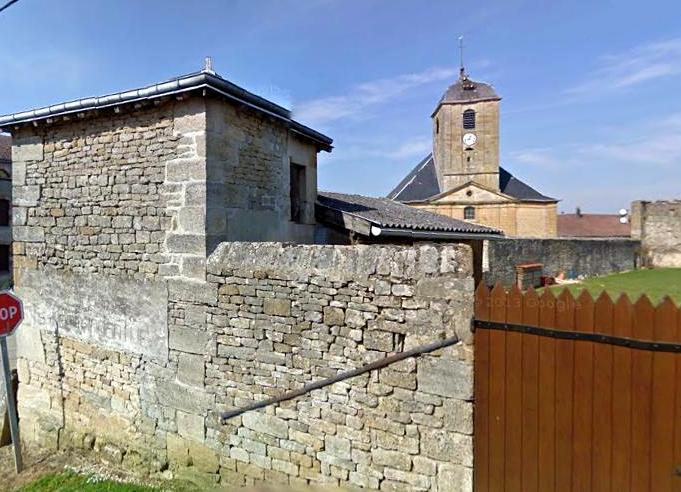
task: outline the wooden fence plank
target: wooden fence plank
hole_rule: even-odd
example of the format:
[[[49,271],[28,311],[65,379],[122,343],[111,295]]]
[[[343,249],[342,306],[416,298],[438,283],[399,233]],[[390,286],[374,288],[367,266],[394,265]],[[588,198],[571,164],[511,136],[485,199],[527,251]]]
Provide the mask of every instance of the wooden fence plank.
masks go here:
[[[526,333],[523,337],[522,348],[522,437],[523,443],[521,452],[522,456],[522,491],[527,492],[538,492],[538,462],[539,458],[538,443],[538,430],[539,358],[539,337]],[[539,326],[539,299],[534,289],[530,289],[524,296],[523,315],[523,324],[534,326]]]
[[[677,354],[675,362],[676,369],[675,386],[675,406],[674,429],[674,458],[675,474],[673,478],[674,491],[681,491],[681,354]],[[681,343],[681,309],[677,311],[676,322],[676,343]]]
[[[565,340],[557,339],[556,344],[555,360],[556,382],[555,404],[556,464],[556,491],[568,491],[572,489],[573,470],[572,465],[573,450],[572,446],[573,440],[574,362],[574,354],[575,342],[571,340]],[[575,300],[566,288],[558,298],[556,305],[556,328],[565,331],[573,331],[575,324]]]
[[[503,491],[505,476],[505,403],[506,359],[506,332],[497,330],[490,330],[490,357],[489,396],[490,400],[489,411],[489,491]],[[506,308],[507,294],[499,283],[491,292],[491,300],[490,321],[504,322],[506,318]]]
[[[594,492],[610,492],[611,463],[612,443],[612,428],[613,424],[612,413],[613,359],[613,351],[612,346],[605,344],[595,344],[594,349],[593,425],[593,435],[592,446],[593,450],[592,473],[592,483],[591,487]],[[608,335],[613,335],[613,317],[614,307],[611,299],[606,293],[602,293],[596,301],[594,316],[594,331]]]
[[[573,459],[573,478],[572,489],[576,492],[592,490],[592,437],[593,423],[592,418],[594,375],[594,363],[593,352],[595,343],[590,342],[574,342],[574,366],[573,437],[572,441]],[[585,289],[578,298],[575,307],[575,330],[581,332],[594,333],[594,303],[590,294]]]
[[[624,347],[613,347],[613,388],[612,415],[617,417],[617,421],[613,423],[612,452],[612,492],[624,492],[631,491],[631,478],[630,474],[631,454],[631,410],[632,396],[631,392],[632,362],[632,350]],[[630,338],[633,313],[633,306],[626,295],[622,295],[617,301],[614,311],[614,332],[616,336]]]
[[[476,492],[488,492],[489,488],[489,423],[488,419],[489,405],[489,330],[476,330],[474,337],[475,350],[474,367],[474,396],[475,400],[474,415],[474,481]],[[488,288],[481,281],[475,295],[475,318],[481,320],[488,320],[490,309],[490,294]]]
[[[632,350],[632,409],[631,413],[632,421],[632,447],[631,470],[632,489],[636,491],[645,491],[650,490],[650,441],[651,419],[652,377],[652,352],[641,350]],[[646,340],[652,340],[653,336],[654,316],[654,309],[648,297],[644,295],[636,303],[634,307],[634,318],[632,326],[632,338]]]
[[[555,340],[547,337],[541,337],[539,341],[539,365],[541,369],[539,373],[539,417],[538,424],[539,430],[538,441],[539,454],[538,465],[538,486],[541,491],[555,491],[555,408],[555,373],[556,369],[555,350]],[[555,327],[555,298],[547,288],[540,298],[540,327]]]
[[[506,398],[505,449],[506,462],[505,471],[505,492],[522,491],[521,473],[522,445],[523,447],[521,418],[522,410],[522,342],[524,335],[516,332],[508,332],[506,336]],[[509,293],[507,298],[506,319],[508,323],[523,324],[523,295],[518,287],[514,286]]]
[[[650,434],[651,444],[650,462],[651,484],[651,491],[673,492],[674,458],[674,400],[676,384],[675,377],[675,359],[678,355],[662,352],[655,352],[653,356],[651,421],[652,429]],[[654,339],[663,342],[673,342],[675,338],[677,308],[668,296],[655,310],[654,317]]]

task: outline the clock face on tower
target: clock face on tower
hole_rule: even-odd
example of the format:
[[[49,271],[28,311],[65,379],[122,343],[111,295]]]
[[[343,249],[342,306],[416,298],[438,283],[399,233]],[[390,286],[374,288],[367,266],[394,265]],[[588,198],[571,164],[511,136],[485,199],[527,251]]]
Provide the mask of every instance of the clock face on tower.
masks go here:
[[[465,146],[472,146],[476,144],[477,139],[476,135],[472,133],[466,133],[465,135],[464,133],[462,140]]]

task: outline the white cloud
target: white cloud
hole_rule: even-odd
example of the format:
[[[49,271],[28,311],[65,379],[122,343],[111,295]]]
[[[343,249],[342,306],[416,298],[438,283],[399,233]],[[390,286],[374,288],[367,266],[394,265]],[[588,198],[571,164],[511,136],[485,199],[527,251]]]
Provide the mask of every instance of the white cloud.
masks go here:
[[[644,44],[619,54],[605,56],[600,59],[598,68],[587,75],[583,82],[567,90],[566,93],[573,96],[584,96],[601,94],[605,92],[623,90],[648,81],[681,74],[681,38],[675,38],[664,41]]]
[[[559,162],[554,153],[554,149],[546,148],[530,148],[520,151],[511,152],[510,156],[513,162],[538,166],[547,167],[557,165]]]
[[[434,67],[422,72],[398,75],[394,77],[379,79],[359,84],[351,88],[346,94],[324,97],[302,102],[294,107],[294,114],[297,119],[310,125],[317,125],[345,118],[357,117],[365,113],[368,107],[382,104],[398,97],[411,89],[431,83],[446,80],[451,80],[456,74],[456,70],[452,68]]]
[[[395,148],[390,150],[378,151],[377,154],[382,155],[390,159],[397,160],[402,160],[415,157],[421,158],[431,152],[432,148],[432,139],[428,137],[417,137],[408,140]]]

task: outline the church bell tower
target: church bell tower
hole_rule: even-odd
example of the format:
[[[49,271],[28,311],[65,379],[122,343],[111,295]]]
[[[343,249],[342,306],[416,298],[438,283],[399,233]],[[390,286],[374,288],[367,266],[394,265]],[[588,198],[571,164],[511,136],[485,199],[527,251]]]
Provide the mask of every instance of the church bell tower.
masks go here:
[[[499,191],[499,103],[501,99],[496,93],[491,85],[471,80],[464,69],[462,60],[459,79],[447,89],[432,115],[433,133],[433,154],[441,190],[446,191],[472,181],[495,191]]]

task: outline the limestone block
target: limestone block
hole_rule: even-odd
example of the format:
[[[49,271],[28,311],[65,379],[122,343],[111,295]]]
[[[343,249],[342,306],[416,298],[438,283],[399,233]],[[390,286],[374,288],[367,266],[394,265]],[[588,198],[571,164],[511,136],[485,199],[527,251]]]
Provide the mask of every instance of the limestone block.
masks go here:
[[[190,460],[193,466],[199,471],[205,473],[217,473],[219,468],[219,457],[215,451],[202,444],[195,442],[189,442],[188,444]]]
[[[157,381],[156,386],[154,389],[156,398],[161,405],[193,414],[203,414],[214,407],[215,395],[209,394],[201,390],[172,381]]]
[[[180,208],[178,214],[178,223],[181,231],[190,234],[196,234],[203,235],[205,232],[206,212],[204,206],[187,206]]]
[[[468,279],[462,279],[452,278],[445,276],[440,277],[422,278],[416,284],[415,295],[420,297],[441,299],[447,297],[448,293],[472,291],[472,286]]]
[[[421,452],[427,457],[438,460],[468,466],[473,466],[473,443],[472,436],[459,434],[454,432],[438,429],[431,429],[423,427],[421,431]]]
[[[168,433],[166,438],[167,454],[168,461],[171,465],[183,467],[190,465],[189,454],[189,449],[188,442],[176,435]]]
[[[252,411],[243,414],[242,419],[243,426],[254,431],[281,438],[288,438],[288,425],[285,420],[259,412]]]
[[[176,279],[168,280],[169,298],[172,301],[179,301],[192,302],[206,304],[217,304],[217,284],[198,281]]]
[[[473,434],[473,402],[449,398],[443,401],[443,417],[445,429],[451,430],[463,434]]]
[[[437,477],[438,492],[473,492],[473,472],[472,468],[454,464],[447,463],[440,465]]]
[[[204,387],[205,368],[205,364],[203,355],[200,355],[188,353],[180,353],[178,357],[178,370],[177,377],[180,382],[193,386],[200,387]]]
[[[27,208],[23,207],[16,206],[12,208],[12,226],[18,226],[25,225],[27,218]]]
[[[199,181],[204,181],[206,178],[205,160],[196,158],[192,159],[179,158],[166,162],[166,181],[170,183],[176,182]]]
[[[216,341],[211,333],[193,328],[178,326],[171,326],[169,330],[169,349],[196,354],[215,354],[216,348]]]
[[[275,298],[265,298],[263,307],[265,314],[276,316],[289,316],[291,313],[291,301],[287,299]]]
[[[12,161],[12,182],[13,186],[22,186],[26,184],[26,162],[22,161]]]
[[[42,161],[44,157],[44,147],[42,138],[38,136],[18,139],[13,142],[12,153],[12,161]]]
[[[13,194],[12,198],[14,206],[19,206],[36,207],[40,198],[41,189],[39,185],[27,185],[25,186],[13,186]]]
[[[379,448],[371,449],[371,454],[372,460],[375,465],[381,465],[388,466],[395,469],[407,471],[411,470],[411,456],[403,452],[386,450]]]
[[[324,450],[327,454],[343,459],[350,460],[352,459],[351,450],[351,443],[349,439],[339,437],[330,435],[331,436],[326,436],[324,440],[325,444]]]
[[[166,247],[169,253],[201,255],[205,253],[205,236],[196,234],[168,234],[166,238]]]
[[[192,256],[188,255],[184,255],[181,260],[181,264],[180,271],[182,276],[190,279],[201,280],[205,280],[206,276],[206,258],[202,255]]]
[[[12,230],[13,234],[13,239],[17,241],[26,242],[44,242],[44,230],[42,227],[32,226],[14,226]]]
[[[385,352],[391,352],[393,349],[393,333],[376,330],[369,330],[364,335],[364,347],[370,350],[377,350]]]
[[[473,366],[469,363],[450,358],[446,358],[424,357],[418,361],[417,372],[417,376],[418,390],[426,393],[466,400],[472,400],[473,394]]]
[[[330,307],[328,306],[323,308],[323,323],[328,326],[341,326],[344,324],[345,316],[343,309],[336,307]]]
[[[180,410],[177,411],[177,432],[180,436],[197,441],[202,442],[206,434],[206,428],[205,417],[202,415],[197,415],[190,413],[183,412]]]

